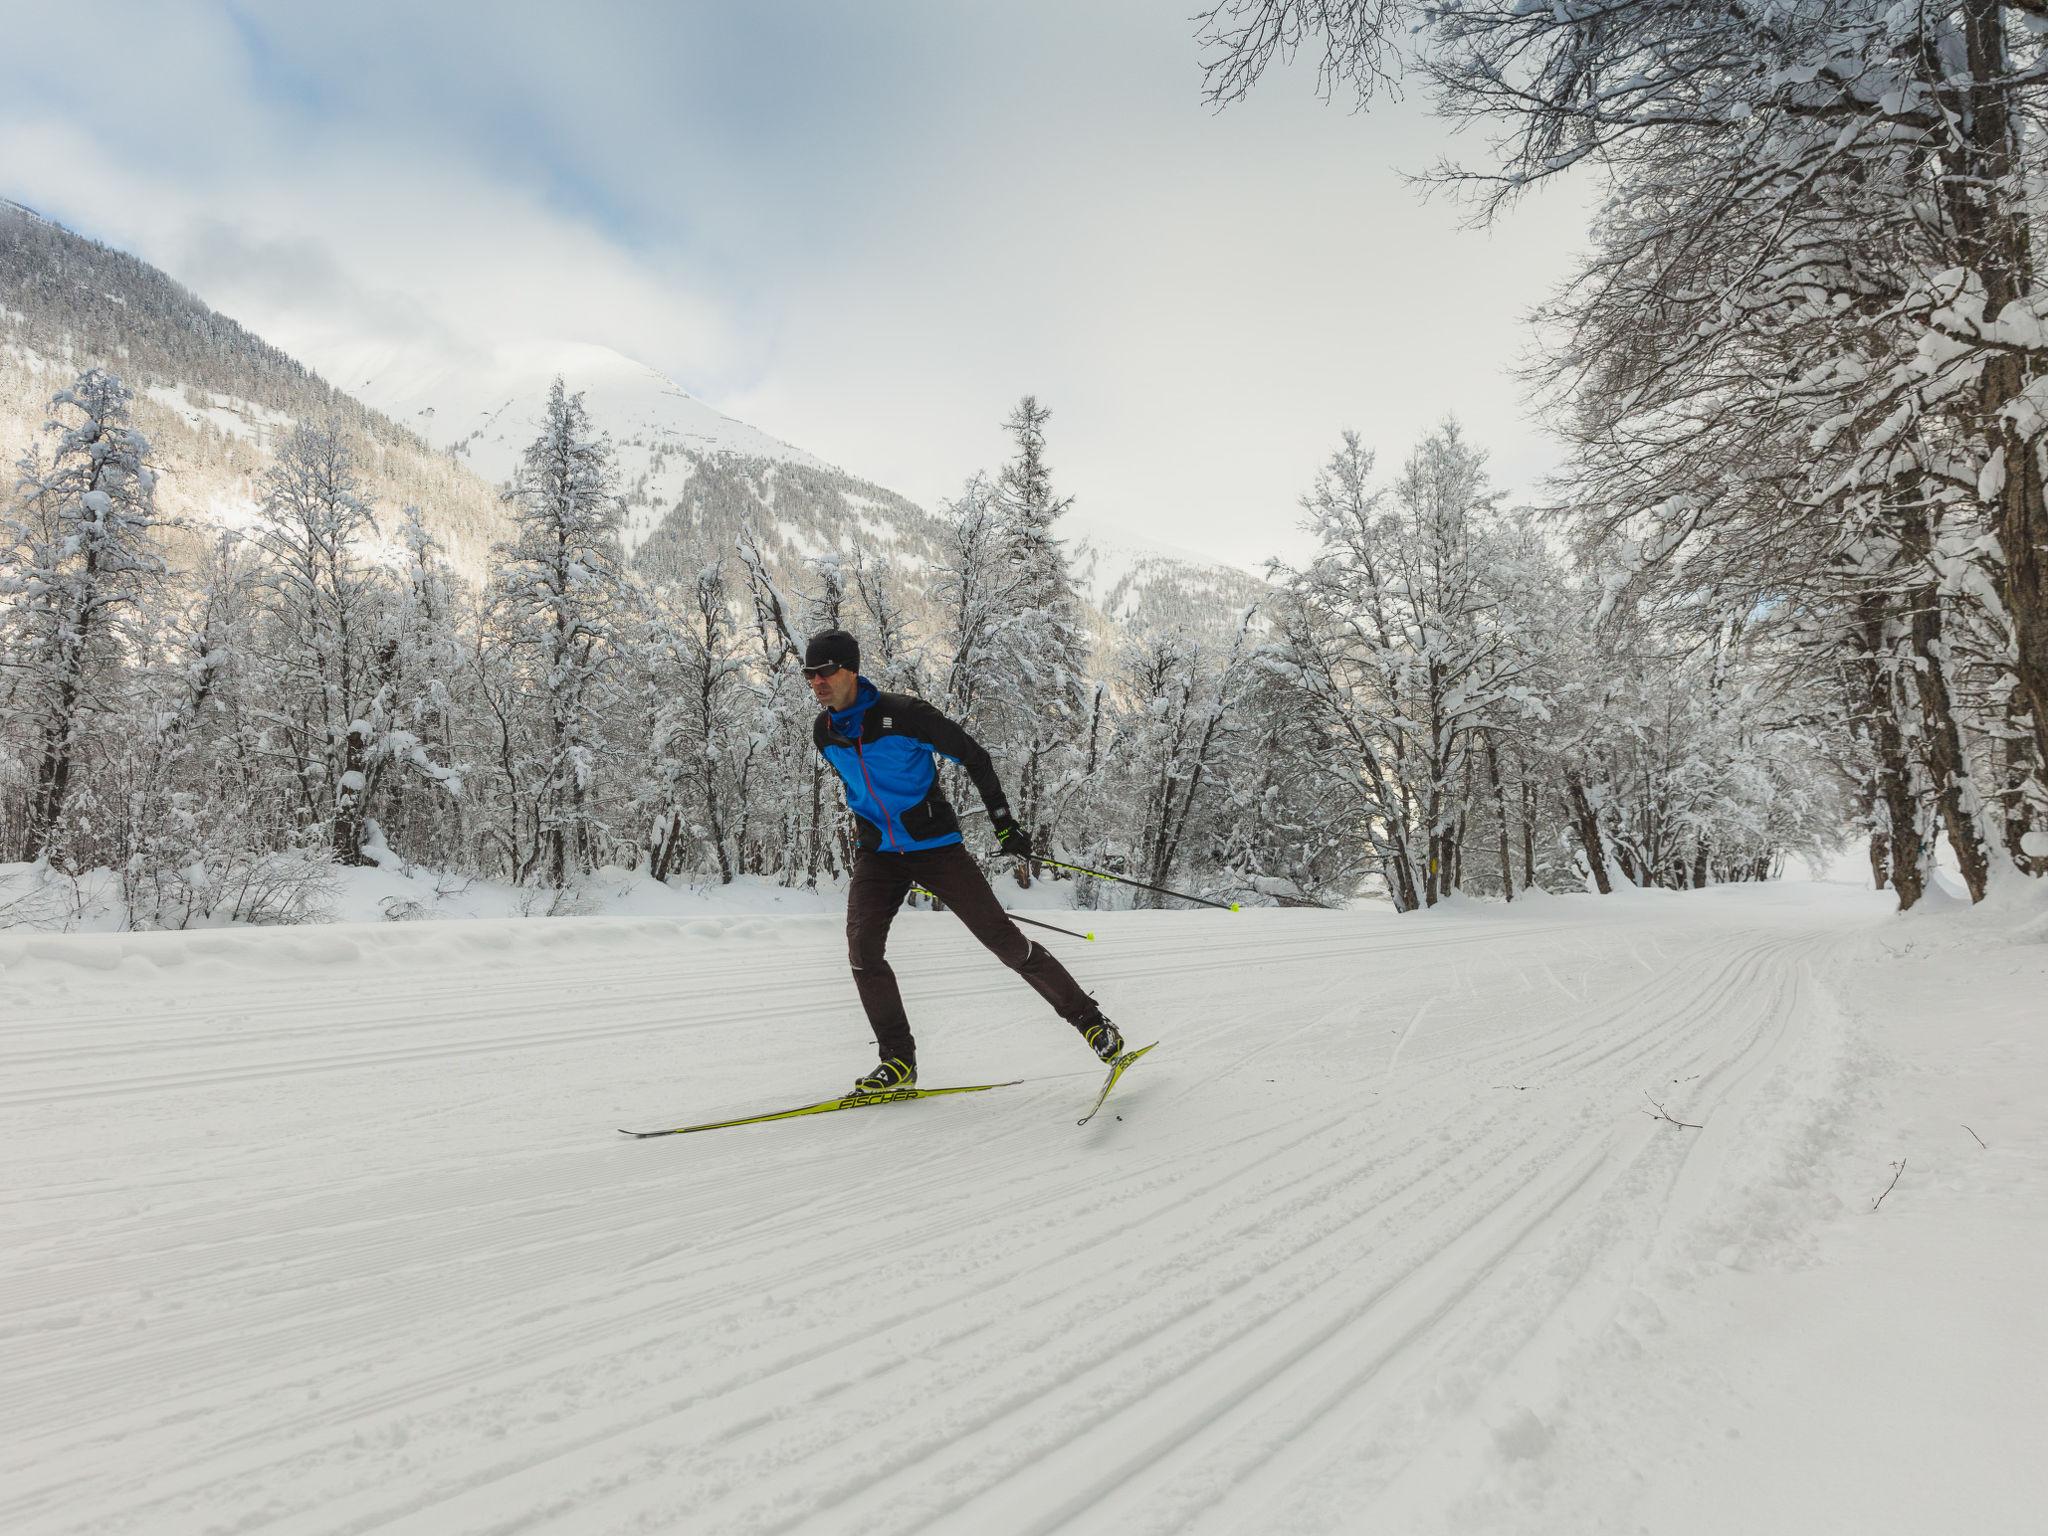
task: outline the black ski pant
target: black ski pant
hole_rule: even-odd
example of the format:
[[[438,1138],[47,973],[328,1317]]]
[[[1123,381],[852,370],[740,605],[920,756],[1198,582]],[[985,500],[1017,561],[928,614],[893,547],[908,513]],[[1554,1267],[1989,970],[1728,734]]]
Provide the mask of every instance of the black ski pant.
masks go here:
[[[1067,1021],[1079,1025],[1094,1015],[1097,1007],[1056,957],[1026,936],[1007,916],[975,861],[960,843],[933,849],[895,853],[859,850],[848,888],[847,935],[853,977],[882,1058],[895,1057],[914,1062],[916,1048],[894,972],[884,956],[890,926],[914,882],[936,895],[961,918],[975,938],[1034,988]]]

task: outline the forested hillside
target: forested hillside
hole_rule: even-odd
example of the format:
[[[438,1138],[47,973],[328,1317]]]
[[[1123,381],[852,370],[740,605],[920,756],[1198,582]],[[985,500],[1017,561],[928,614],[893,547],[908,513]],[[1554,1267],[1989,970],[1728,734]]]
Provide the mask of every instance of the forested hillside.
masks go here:
[[[133,424],[151,440],[160,472],[157,499],[163,513],[191,524],[179,544],[185,558],[194,558],[205,528],[246,525],[260,496],[258,483],[276,442],[296,422],[338,422],[360,446],[363,484],[386,507],[420,506],[451,559],[480,571],[491,543],[505,534],[505,514],[491,488],[403,429],[208,306],[165,274],[128,254],[84,238],[0,198],[0,452],[11,467],[41,431],[53,395],[89,366],[116,370],[133,394]]]

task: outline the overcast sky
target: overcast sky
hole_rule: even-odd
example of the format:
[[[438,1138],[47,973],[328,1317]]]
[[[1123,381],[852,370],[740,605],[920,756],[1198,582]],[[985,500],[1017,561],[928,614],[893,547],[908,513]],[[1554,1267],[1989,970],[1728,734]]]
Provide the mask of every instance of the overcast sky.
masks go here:
[[[636,4],[98,4],[91,28],[47,0],[0,0],[0,192],[168,270],[210,303],[313,364],[335,338],[540,336],[599,342],[652,364],[718,408],[928,504],[1004,455],[1000,421],[1027,390],[1052,406],[1050,463],[1089,520],[1247,563],[1300,551],[1295,501],[1347,426],[1360,430],[1388,467],[1448,411],[1492,452],[1497,481],[1524,494],[1554,459],[1508,372],[1529,343],[1522,317],[1560,279],[1587,223],[1587,204],[1550,191],[1487,232],[1400,180],[1462,144],[1415,99],[1362,115],[1316,100],[1309,69],[1274,75],[1250,101],[1219,114],[1202,105],[1192,0],[838,0]]]

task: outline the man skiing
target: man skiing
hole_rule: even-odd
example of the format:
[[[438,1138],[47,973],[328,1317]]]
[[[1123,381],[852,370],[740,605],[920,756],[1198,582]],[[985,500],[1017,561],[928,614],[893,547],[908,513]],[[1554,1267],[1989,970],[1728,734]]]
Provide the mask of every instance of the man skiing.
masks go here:
[[[802,671],[821,709],[814,725],[814,743],[844,782],[847,806],[855,814],[860,842],[847,892],[847,935],[852,972],[879,1049],[880,1063],[854,1085],[859,1092],[882,1092],[916,1084],[916,1047],[893,971],[884,957],[889,927],[914,883],[948,903],[980,942],[1031,985],[1106,1063],[1123,1052],[1122,1036],[1058,960],[1010,921],[963,842],[956,814],[939,787],[935,752],[963,765],[981,796],[1003,853],[1028,858],[1033,850],[1028,833],[1012,816],[988,752],[957,723],[920,698],[882,691],[859,673],[859,642],[845,630],[829,629],[809,638]]]

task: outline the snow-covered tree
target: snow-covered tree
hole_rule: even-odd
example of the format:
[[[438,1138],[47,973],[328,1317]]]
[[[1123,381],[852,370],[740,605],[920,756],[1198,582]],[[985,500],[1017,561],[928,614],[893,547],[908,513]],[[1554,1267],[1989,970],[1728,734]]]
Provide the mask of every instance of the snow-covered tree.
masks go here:
[[[616,629],[625,597],[619,536],[622,513],[615,494],[611,444],[591,423],[581,395],[554,380],[539,433],[523,454],[510,496],[516,527],[515,539],[497,548],[488,611],[490,642],[503,681],[495,706],[506,791],[514,806],[511,853],[516,876],[558,889],[592,867],[606,834],[599,817],[598,775],[609,750],[603,722],[617,695],[614,676]]]
[[[305,817],[344,865],[364,862],[373,751],[388,728],[379,673],[388,594],[385,572],[365,559],[365,543],[378,534],[373,508],[364,495],[358,447],[337,421],[321,426],[300,422],[280,445],[263,485],[262,518],[251,536],[265,563],[271,655],[276,672],[271,716],[298,766]]]
[[[22,459],[16,497],[0,522],[0,648],[7,661],[0,694],[5,730],[31,768],[19,785],[1,785],[13,802],[11,844],[21,859],[44,859],[57,839],[81,763],[90,721],[117,708],[144,604],[159,591],[166,570],[156,535],[155,480],[148,442],[128,424],[132,395],[117,376],[92,368],[52,399],[48,457],[33,450]]]
[[[1545,178],[1582,171],[1602,178],[1607,192],[1591,258],[1547,315],[1548,357],[1540,371],[1576,448],[1568,502],[1637,583],[1713,599],[1729,612],[1799,603],[1809,624],[1843,638],[1846,673],[1867,641],[1903,720],[1857,735],[1889,785],[1911,784],[1912,820],[1938,822],[1976,894],[1996,846],[2027,866],[2026,833],[2048,809],[2048,293],[2037,274],[2034,190],[2047,167],[2048,41],[2026,6],[1953,0],[1909,10],[1865,0],[1753,9],[1659,0],[1586,10],[1491,1],[1448,8],[1390,0],[1224,0],[1207,13],[1212,89],[1220,100],[1242,95],[1272,58],[1305,42],[1323,48],[1323,77],[1369,97],[1401,68],[1428,78],[1446,115],[1487,125],[1491,163],[1440,168],[1490,215]],[[1875,625],[1840,618],[1857,607],[1876,608]]]
[[[743,530],[738,547],[752,614],[750,651],[756,656],[762,748],[754,781],[761,791],[742,807],[757,868],[778,873],[784,884],[811,887],[850,859],[850,837],[827,782],[830,771],[814,749],[810,730],[818,708],[799,672],[806,637],[798,613],[817,619],[838,611],[844,596],[836,581],[836,563],[829,568],[830,587],[800,605],[785,594],[769,568],[757,534],[751,528]]]
[[[393,570],[378,646],[376,676],[378,685],[377,730],[369,757],[370,805],[386,838],[408,858],[447,868],[459,860],[464,840],[465,808],[461,703],[455,691],[464,663],[460,584],[418,507],[409,505],[401,513],[399,561]]]
[[[1420,444],[1390,488],[1372,487],[1373,456],[1349,433],[1303,501],[1321,551],[1303,570],[1276,570],[1288,595],[1280,622],[1288,663],[1306,696],[1316,701],[1362,804],[1391,896],[1402,910],[1433,903],[1457,885],[1473,761],[1484,727],[1500,715],[1532,659],[1502,617],[1514,611],[1502,584],[1507,546],[1480,455],[1452,423]]]
[[[730,883],[741,867],[745,814],[759,790],[754,778],[763,752],[744,642],[733,612],[733,595],[723,564],[707,564],[675,604],[663,612],[659,638],[665,664],[653,676],[659,691],[651,725],[653,766],[648,787],[659,796],[648,837],[649,873],[660,880],[704,858],[722,883]]]
[[[1122,656],[1115,728],[1104,754],[1125,817],[1118,848],[1132,873],[1153,886],[1172,887],[1182,868],[1197,864],[1219,871],[1222,863],[1212,855],[1228,841],[1222,822],[1229,815],[1229,771],[1239,767],[1241,702],[1251,680],[1251,610],[1246,610],[1228,650],[1216,655],[1200,640],[1181,634],[1156,634],[1128,642]],[[1161,905],[1154,893],[1139,892],[1139,905]]]
[[[1073,747],[1087,712],[1089,645],[1080,621],[1080,602],[1055,524],[1072,506],[1072,498],[1056,494],[1046,456],[1046,428],[1052,413],[1033,396],[1025,395],[1005,423],[1014,451],[998,475],[993,501],[998,537],[1007,567],[1007,603],[998,644],[1007,675],[997,719],[987,721],[1008,764],[1013,815],[1047,846],[1054,844],[1060,813],[1080,782]]]

